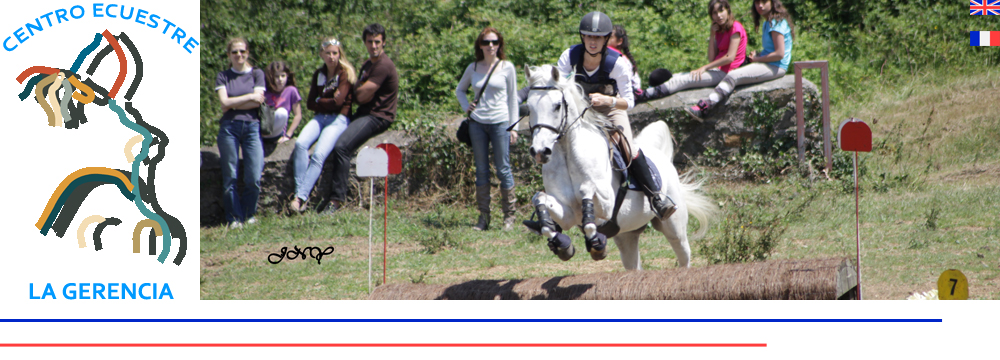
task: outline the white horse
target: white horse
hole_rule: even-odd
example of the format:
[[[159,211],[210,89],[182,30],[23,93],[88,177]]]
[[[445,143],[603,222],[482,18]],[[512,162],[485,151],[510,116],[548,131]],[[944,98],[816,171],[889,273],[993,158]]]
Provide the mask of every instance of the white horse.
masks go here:
[[[620,172],[612,170],[608,140],[602,127],[608,123],[605,116],[595,111],[585,111],[588,104],[571,74],[562,74],[550,64],[526,69],[530,90],[526,103],[529,107],[532,142],[529,152],[542,167],[544,191],[537,193],[532,200],[540,219],[537,224],[541,234],[549,240],[549,246],[562,260],[568,260],[576,252],[569,239],[561,230],[581,225],[588,251],[595,260],[603,259],[607,252],[605,232],[612,236],[620,251],[623,265],[628,270],[641,269],[638,241],[641,234],[651,220],[654,229],[664,234],[671,245],[681,267],[689,267],[691,256],[687,233],[689,213],[699,220],[700,227],[691,239],[702,238],[707,231],[708,224],[716,218],[717,209],[707,197],[696,192],[701,184],[682,181],[672,162],[674,144],[665,122],[659,121],[649,125],[634,140],[660,172],[663,183],[660,193],[673,199],[677,207],[674,215],[662,220],[656,218],[643,192],[628,191],[616,216],[619,231],[606,231],[604,226],[612,217],[615,204],[616,190],[623,180]],[[600,233],[597,224],[602,224]]]

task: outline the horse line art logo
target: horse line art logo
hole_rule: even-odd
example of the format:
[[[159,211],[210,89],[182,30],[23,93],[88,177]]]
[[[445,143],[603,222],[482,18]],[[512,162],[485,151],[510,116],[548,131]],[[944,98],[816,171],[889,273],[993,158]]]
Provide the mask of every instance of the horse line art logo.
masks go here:
[[[83,105],[92,104],[110,109],[122,125],[138,134],[126,142],[124,148],[125,157],[132,167],[128,170],[99,167],[84,167],[69,174],[54,190],[35,226],[44,237],[52,229],[60,239],[64,236],[84,201],[93,190],[102,185],[111,184],[118,188],[122,196],[134,204],[137,210],[146,218],[136,223],[132,235],[132,253],[140,253],[140,238],[145,228],[151,228],[148,239],[149,255],[156,255],[156,237],[162,237],[162,248],[157,258],[157,262],[164,263],[171,249],[173,238],[179,242],[173,264],[180,265],[186,255],[187,239],[184,227],[178,219],[164,212],[157,200],[155,178],[157,164],[163,160],[169,139],[163,131],[144,121],[140,113],[130,102],[142,81],[143,63],[137,48],[124,32],[116,36],[105,30],[94,35],[94,40],[81,51],[69,69],[33,65],[19,74],[15,80],[26,85],[18,97],[22,102],[34,91],[34,97],[46,115],[50,127],[78,129],[89,121]],[[106,226],[118,226],[123,222],[119,219],[95,214],[84,218],[77,231],[79,248],[86,248],[86,229],[90,224],[97,223],[92,237],[95,251],[103,250],[101,235]],[[113,50],[119,65],[117,78],[109,91],[94,81],[92,77],[99,66]],[[128,50],[134,65],[133,80],[124,95],[124,103],[116,99],[129,72],[129,61],[124,48]],[[107,42],[106,46],[95,55],[85,71],[87,78],[82,80],[84,74],[78,73],[83,63],[101,44]],[[141,166],[147,166],[145,181],[140,175]],[[141,142],[141,152],[133,154],[132,148]],[[151,146],[156,146],[156,156],[149,157]]]

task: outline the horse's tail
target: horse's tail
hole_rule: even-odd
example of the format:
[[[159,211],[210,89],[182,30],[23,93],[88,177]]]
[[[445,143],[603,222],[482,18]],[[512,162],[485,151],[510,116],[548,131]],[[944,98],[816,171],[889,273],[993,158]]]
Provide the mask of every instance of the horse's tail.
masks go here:
[[[696,240],[702,238],[707,233],[710,223],[714,223],[718,219],[719,213],[718,207],[706,196],[699,190],[706,179],[696,180],[692,171],[688,171],[680,177],[680,192],[684,202],[687,206],[689,214],[699,220],[699,228],[689,240]]]
[[[683,202],[687,205],[689,214],[699,220],[699,228],[690,239],[695,240],[702,238],[707,233],[709,226],[717,220],[719,211],[718,207],[706,196],[701,193],[700,189],[705,180],[696,180],[693,172],[690,171],[680,176],[680,191]],[[674,152],[674,143],[669,129],[666,123],[662,121],[655,121],[644,128],[636,138],[636,143],[640,144],[645,151],[660,151],[665,154],[667,159],[673,160]]]

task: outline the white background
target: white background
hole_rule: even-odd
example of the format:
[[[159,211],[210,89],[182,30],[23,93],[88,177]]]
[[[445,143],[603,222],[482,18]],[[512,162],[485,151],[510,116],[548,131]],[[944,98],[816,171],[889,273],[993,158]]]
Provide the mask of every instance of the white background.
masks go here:
[[[0,13],[0,40],[40,14],[78,4],[86,7],[88,16],[40,31],[12,52],[0,52],[0,95],[6,139],[0,143],[4,169],[0,242],[3,246],[0,276],[0,319],[60,319],[147,318],[208,319],[231,318],[371,319],[500,318],[745,319],[944,319],[941,323],[123,323],[0,323],[0,343],[697,343],[767,343],[767,348],[194,348],[0,348],[0,358],[72,356],[114,358],[136,355],[149,359],[189,356],[196,358],[270,358],[286,356],[405,358],[453,357],[500,358],[616,358],[643,355],[655,358],[872,358],[996,356],[998,308],[996,302],[894,301],[869,302],[745,301],[432,302],[416,301],[199,301],[198,215],[199,53],[189,54],[167,35],[131,21],[92,18],[92,3],[59,1],[19,2]],[[68,174],[82,167],[132,168],[124,159],[123,146],[135,133],[121,125],[110,108],[86,105],[89,122],[76,130],[48,127],[44,112],[30,97],[23,102],[16,99],[24,85],[13,80],[23,69],[37,65],[69,69],[80,51],[104,28],[116,35],[126,31],[140,52],[145,66],[144,78],[132,102],[148,122],[166,132],[171,142],[157,172],[157,194],[163,209],[183,222],[189,239],[187,254],[181,266],[171,264],[179,244],[176,240],[165,264],[146,254],[145,236],[140,254],[131,253],[132,227],[144,217],[110,185],[100,186],[87,199],[63,238],[40,235],[34,225],[53,191]],[[63,300],[61,286],[66,282],[169,283],[175,300]],[[168,19],[200,40],[198,2],[132,2],[122,5],[139,7]],[[102,252],[93,251],[91,224],[86,249],[77,247],[76,228],[85,217],[94,214],[119,217],[124,224],[104,228]],[[94,76],[109,91],[117,73],[116,57],[111,53]],[[46,282],[54,284],[59,300],[29,300],[28,283],[34,283],[37,296]],[[121,106],[132,79],[131,72],[118,96]],[[82,71],[105,42],[83,63]]]

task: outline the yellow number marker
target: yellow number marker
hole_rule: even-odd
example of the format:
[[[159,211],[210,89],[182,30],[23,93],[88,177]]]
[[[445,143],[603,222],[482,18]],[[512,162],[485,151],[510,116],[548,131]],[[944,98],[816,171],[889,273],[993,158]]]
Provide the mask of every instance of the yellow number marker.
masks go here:
[[[938,296],[940,300],[968,300],[968,284],[967,279],[961,271],[953,269],[950,269],[943,272],[940,276],[937,283],[938,287]]]

